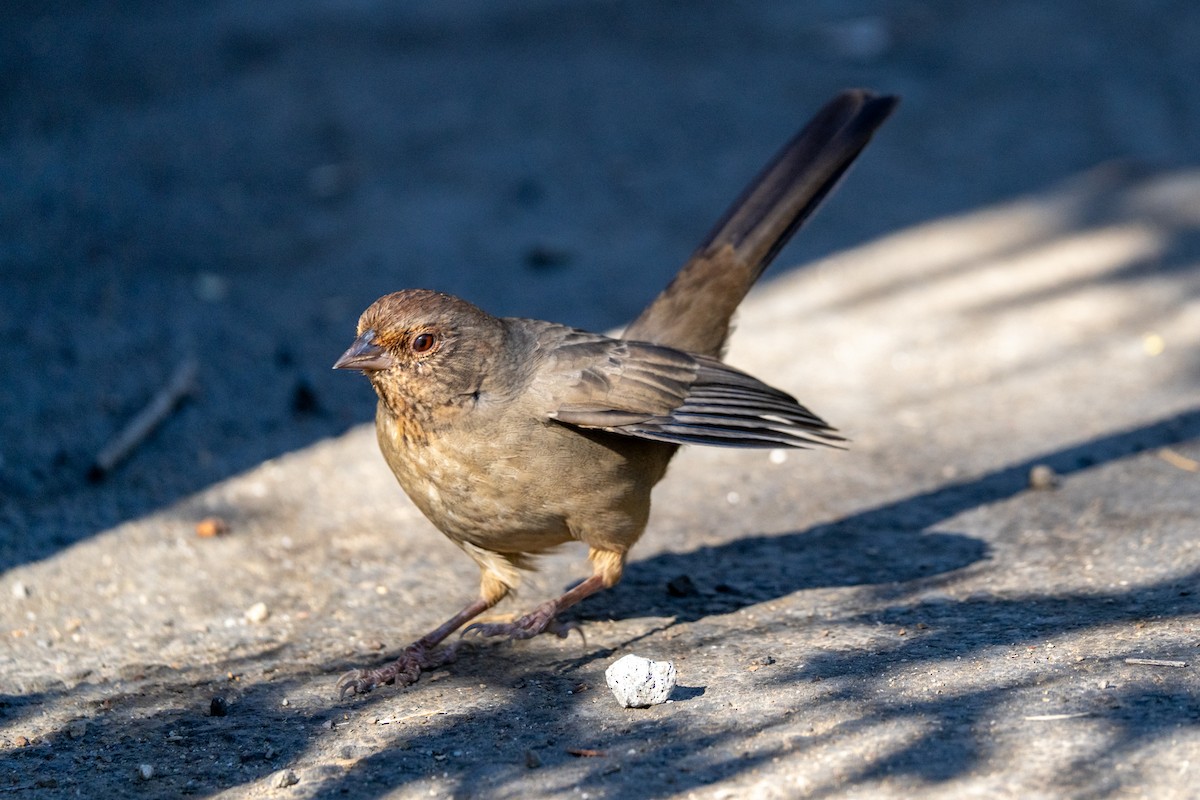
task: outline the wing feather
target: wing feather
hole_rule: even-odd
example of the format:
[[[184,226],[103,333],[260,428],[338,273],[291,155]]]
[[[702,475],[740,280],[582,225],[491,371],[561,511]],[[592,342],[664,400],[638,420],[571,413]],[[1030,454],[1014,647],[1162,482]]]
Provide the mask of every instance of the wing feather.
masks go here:
[[[839,447],[844,440],[831,426],[788,394],[718,360],[648,343],[614,339],[570,330],[556,344],[549,368],[559,376],[547,416],[563,424],[670,443],[759,448],[828,446]]]

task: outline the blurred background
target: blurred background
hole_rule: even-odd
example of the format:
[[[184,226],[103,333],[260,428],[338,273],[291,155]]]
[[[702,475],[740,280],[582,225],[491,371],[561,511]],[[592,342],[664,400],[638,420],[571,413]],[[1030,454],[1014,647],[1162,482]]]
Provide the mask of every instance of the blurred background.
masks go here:
[[[269,459],[371,419],[375,397],[361,378],[330,372],[362,309],[382,293],[417,285],[456,293],[497,314],[541,317],[599,330],[626,322],[664,283],[757,169],[833,92],[855,84],[902,95],[904,102],[829,205],[784,253],[770,275],[900,230],[1050,191],[1099,168],[1131,176],[1189,173],[1200,159],[1200,6],[1192,2],[767,2],[452,2],[436,4],[330,0],[255,3],[159,2],[7,2],[0,11],[0,568],[25,563]],[[191,357],[198,363],[195,395],[103,481],[87,479],[97,453]],[[1140,277],[1181,267],[1197,240],[1192,226],[1132,269]],[[1086,223],[1086,206],[1067,225]],[[1171,214],[1170,192],[1157,207]]]

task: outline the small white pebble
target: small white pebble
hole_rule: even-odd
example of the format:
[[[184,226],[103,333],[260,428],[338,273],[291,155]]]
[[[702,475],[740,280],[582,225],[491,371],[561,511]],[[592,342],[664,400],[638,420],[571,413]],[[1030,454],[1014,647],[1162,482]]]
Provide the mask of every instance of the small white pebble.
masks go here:
[[[11,587],[11,593],[13,598],[18,599],[23,599],[31,595],[29,587],[21,581],[15,581]]]
[[[154,777],[155,771],[153,765],[144,763],[139,766],[139,774],[142,780],[149,780]]]
[[[741,498],[739,494],[735,491],[729,491],[726,497],[727,502],[731,505],[735,505],[739,503]]]
[[[631,654],[623,657],[608,667],[605,674],[607,684],[623,707],[644,707],[664,703],[677,683],[677,673],[674,664],[668,661],[657,662]]]
[[[1043,464],[1038,464],[1031,468],[1028,477],[1028,484],[1031,489],[1039,491],[1051,490],[1055,488],[1059,485],[1059,477],[1055,471],[1047,465]]]
[[[245,613],[246,620],[253,623],[260,623],[265,621],[269,618],[270,613],[264,602],[258,602],[251,606]]]
[[[785,463],[788,458],[788,454],[786,450],[780,449],[773,449],[770,451],[769,458],[770,462],[777,465]]]
[[[1165,339],[1158,333],[1151,332],[1144,334],[1142,341],[1143,349],[1146,354],[1150,356],[1157,356],[1162,354],[1165,349]]]
[[[273,788],[286,788],[295,785],[299,782],[299,778],[295,772],[289,769],[283,769],[272,774],[269,780],[269,785]]]

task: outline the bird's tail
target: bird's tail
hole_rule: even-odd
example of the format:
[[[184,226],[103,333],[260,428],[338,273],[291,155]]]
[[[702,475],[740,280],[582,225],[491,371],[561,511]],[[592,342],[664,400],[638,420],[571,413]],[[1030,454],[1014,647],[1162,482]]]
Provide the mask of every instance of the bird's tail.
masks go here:
[[[725,214],[673,280],[625,331],[623,338],[657,343],[696,353],[719,356],[728,335],[731,317],[746,293],[794,233],[824,200],[899,102],[897,97],[877,95],[867,90],[846,90],[831,101],[780,151]]]

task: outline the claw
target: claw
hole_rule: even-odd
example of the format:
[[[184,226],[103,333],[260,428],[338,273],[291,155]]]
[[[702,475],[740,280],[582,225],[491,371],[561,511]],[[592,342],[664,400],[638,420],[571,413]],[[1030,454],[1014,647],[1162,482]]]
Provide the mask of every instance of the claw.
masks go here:
[[[460,640],[472,634],[477,634],[483,636],[491,635],[482,631],[483,629],[489,625],[482,623],[474,623],[465,627],[459,634]]]
[[[570,633],[574,631],[578,632],[584,647],[587,648],[587,643],[585,631],[581,625],[574,621],[567,623],[557,623],[556,620],[554,624],[555,628],[554,633],[560,638],[564,639],[568,638]]]
[[[416,682],[422,671],[438,667],[453,661],[456,656],[456,647],[447,647],[437,651],[429,652],[424,645],[418,642],[408,647],[393,661],[375,669],[364,669],[352,670],[342,675],[336,685],[339,692],[339,699],[344,699],[348,696],[365,694],[381,684],[396,684],[406,686]]]
[[[376,685],[374,681],[370,680],[370,671],[363,669],[349,671],[341,676],[337,682],[336,686],[339,692],[339,700],[343,700],[349,695],[367,694]]]

